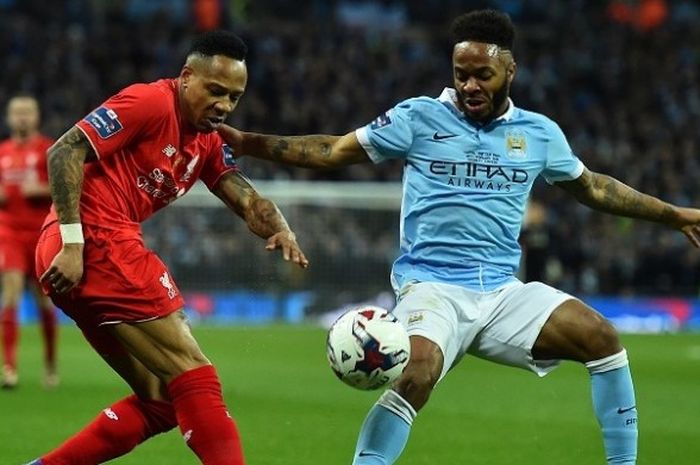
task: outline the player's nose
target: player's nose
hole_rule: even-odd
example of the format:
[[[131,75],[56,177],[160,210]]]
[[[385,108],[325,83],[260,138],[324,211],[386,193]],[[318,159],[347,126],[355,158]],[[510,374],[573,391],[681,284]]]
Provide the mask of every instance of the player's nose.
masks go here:
[[[480,88],[476,79],[472,77],[471,77],[465,81],[463,87],[463,92],[468,93],[472,93],[480,91]]]
[[[218,114],[222,116],[230,113],[233,111],[234,107],[233,103],[229,100],[221,100],[216,103],[215,108]]]

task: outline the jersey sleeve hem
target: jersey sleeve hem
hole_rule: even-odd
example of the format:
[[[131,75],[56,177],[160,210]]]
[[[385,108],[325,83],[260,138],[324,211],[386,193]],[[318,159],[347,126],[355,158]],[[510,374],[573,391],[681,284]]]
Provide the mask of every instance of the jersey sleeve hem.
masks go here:
[[[75,124],[75,128],[76,127],[83,133],[90,144],[94,152],[98,159],[101,159],[101,155],[98,150],[96,146],[91,138],[90,134],[79,124]]]
[[[376,164],[385,161],[385,157],[381,155],[377,149],[371,144],[367,127],[363,127],[356,129],[355,134],[361,146],[363,147],[371,161]]]
[[[579,159],[575,168],[569,173],[558,176],[550,177],[552,176],[546,176],[545,179],[547,183],[551,185],[557,182],[567,181],[571,181],[576,179],[580,177],[583,173],[585,166]]]

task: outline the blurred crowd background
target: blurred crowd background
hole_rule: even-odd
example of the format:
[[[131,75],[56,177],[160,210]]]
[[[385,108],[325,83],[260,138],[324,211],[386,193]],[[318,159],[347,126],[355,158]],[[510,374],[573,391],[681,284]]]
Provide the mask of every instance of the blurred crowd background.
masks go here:
[[[452,17],[474,8],[493,7],[509,11],[518,28],[515,55],[519,71],[511,94],[517,106],[547,114],[561,125],[578,155],[590,169],[608,173],[638,189],[680,205],[700,207],[700,192],[695,185],[700,177],[700,136],[695,123],[700,115],[700,6],[696,1],[470,0],[382,0],[348,1],[228,0],[0,0],[0,104],[19,91],[34,93],[41,101],[45,133],[56,137],[110,95],[132,82],[177,76],[193,34],[213,28],[229,28],[241,34],[250,46],[248,91],[230,122],[245,130],[287,134],[318,133],[342,134],[366,123],[402,99],[420,95],[437,96],[451,81],[449,26]],[[225,287],[321,289],[337,296],[339,288],[367,292],[388,288],[389,267],[397,249],[398,213],[298,206],[284,210],[313,263],[310,273],[295,272],[264,251],[263,244],[246,232],[241,224],[215,208],[170,208],[158,215],[145,226],[148,243],[164,257],[183,288],[220,288]],[[522,241],[526,251],[522,278],[542,280],[570,292],[592,295],[697,295],[700,276],[700,253],[693,251],[683,235],[660,227],[606,216],[583,208],[561,191],[542,182],[536,186]],[[401,179],[402,165],[359,166],[339,171],[320,173],[243,159],[244,170],[255,180],[330,180],[396,182]]]

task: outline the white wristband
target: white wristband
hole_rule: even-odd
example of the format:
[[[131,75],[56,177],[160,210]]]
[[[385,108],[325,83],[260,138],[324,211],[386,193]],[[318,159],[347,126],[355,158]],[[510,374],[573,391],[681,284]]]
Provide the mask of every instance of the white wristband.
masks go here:
[[[84,240],[82,228],[82,223],[73,223],[71,224],[60,224],[60,232],[63,244],[84,244]]]

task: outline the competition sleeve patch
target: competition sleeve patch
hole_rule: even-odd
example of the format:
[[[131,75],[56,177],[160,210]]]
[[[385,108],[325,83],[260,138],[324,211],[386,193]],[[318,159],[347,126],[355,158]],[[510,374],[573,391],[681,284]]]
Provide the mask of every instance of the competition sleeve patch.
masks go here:
[[[233,149],[226,144],[222,144],[221,149],[222,149],[223,161],[224,165],[228,167],[236,167],[237,165],[235,160],[234,153]]]
[[[370,126],[372,130],[374,130],[390,125],[392,122],[388,111],[383,114],[379,116],[374,120],[372,121]]]
[[[119,121],[118,116],[114,111],[104,106],[98,108],[84,118],[84,120],[94,128],[102,139],[107,139],[123,129],[121,122]]]

